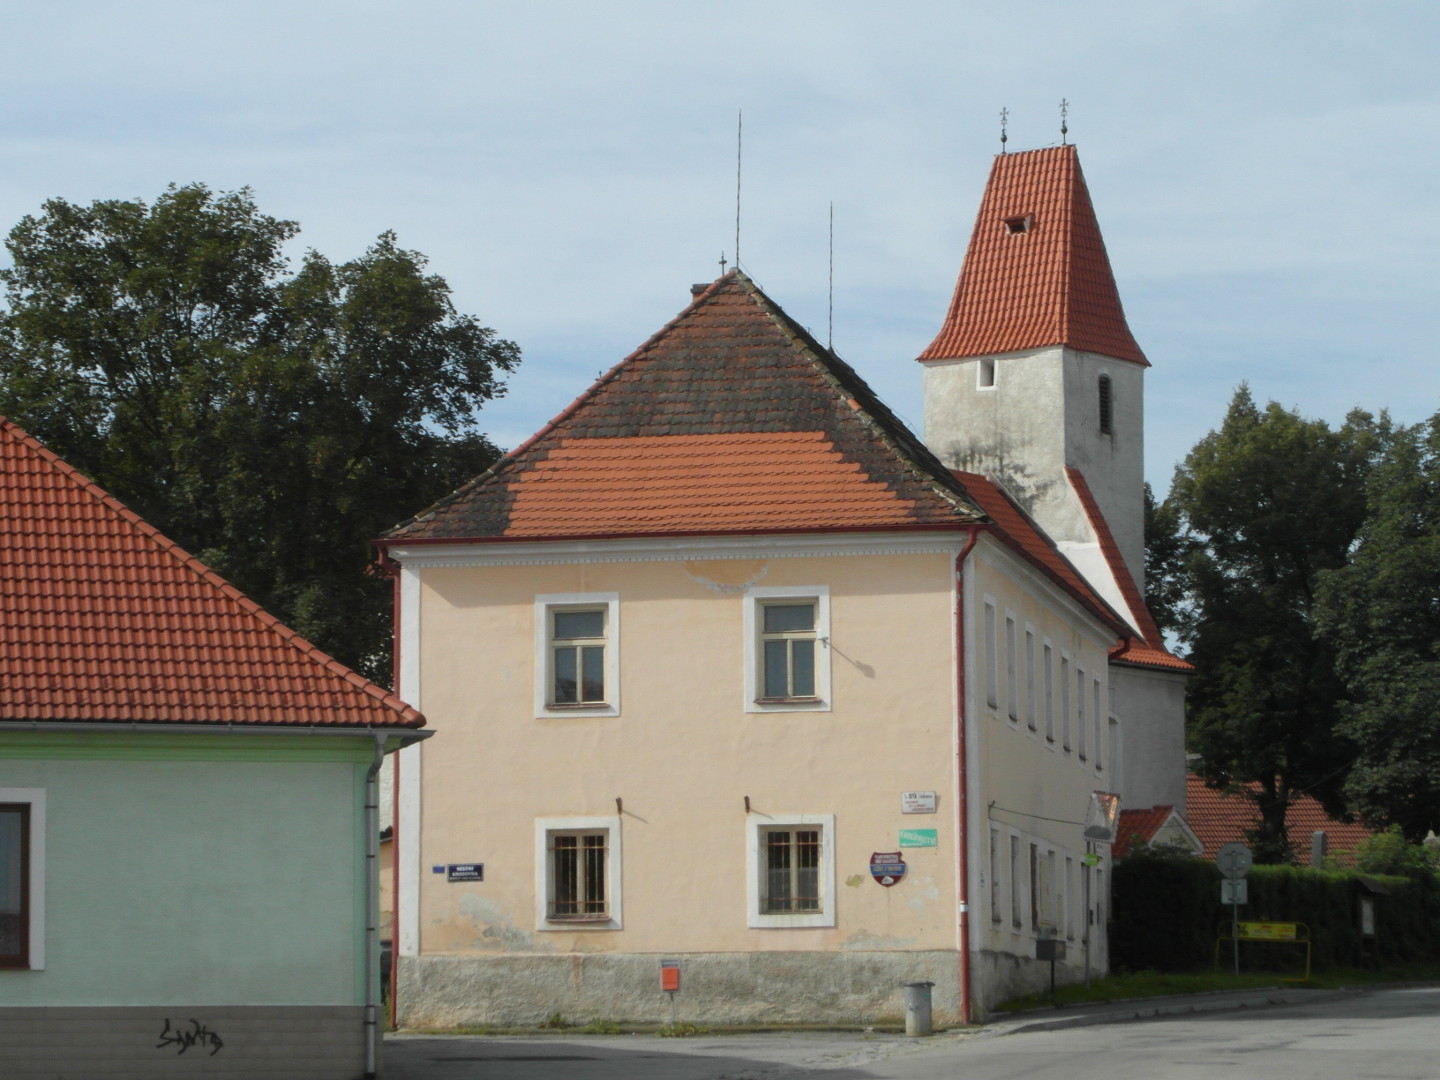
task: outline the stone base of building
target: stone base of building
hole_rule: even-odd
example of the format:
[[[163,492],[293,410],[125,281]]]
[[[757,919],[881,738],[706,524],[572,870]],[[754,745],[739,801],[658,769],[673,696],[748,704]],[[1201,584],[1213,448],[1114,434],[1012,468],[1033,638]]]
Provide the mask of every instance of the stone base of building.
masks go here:
[[[1050,962],[998,951],[982,950],[976,956],[971,980],[975,996],[975,1018],[980,1021],[992,1014],[996,1006],[1019,997],[1047,992],[1050,985]],[[1055,964],[1055,981],[1057,986],[1071,985],[1084,980],[1083,954],[1073,944],[1068,951],[1071,959]],[[1092,975],[1098,978],[1105,973],[1092,965]]]
[[[700,1024],[764,1024],[821,1023],[866,1025],[904,1023],[903,983],[932,981],[932,1012],[937,1028],[961,1022],[958,957],[954,951],[848,951],[835,953],[794,952],[665,954],[664,959],[680,963],[682,987],[675,997],[675,1020]],[[557,1016],[577,1025],[603,1019],[620,1023],[669,1023],[671,1016],[670,996],[661,990],[661,954],[509,954],[494,956],[431,955],[399,958],[399,1026],[417,1028],[539,1025]]]
[[[358,1007],[238,1006],[0,1007],[0,1075],[7,1080],[97,1080],[108,1077],[178,1077],[226,1080],[355,1080],[364,1074],[363,1009]]]

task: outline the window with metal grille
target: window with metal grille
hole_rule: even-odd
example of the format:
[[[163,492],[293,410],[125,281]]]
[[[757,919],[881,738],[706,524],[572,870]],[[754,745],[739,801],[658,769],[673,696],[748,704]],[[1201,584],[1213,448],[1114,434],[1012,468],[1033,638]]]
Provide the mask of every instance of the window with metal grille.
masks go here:
[[[606,607],[590,608],[553,608],[549,611],[551,650],[551,686],[550,705],[603,704],[606,700],[605,660],[606,640]]]
[[[816,603],[811,600],[785,600],[761,604],[762,619],[761,642],[763,678],[762,685],[762,699],[767,701],[815,699],[816,695]]]
[[[771,828],[763,831],[765,868],[760,910],[767,914],[805,912],[820,912],[823,908],[820,894],[821,832],[819,828]]]
[[[551,889],[547,907],[547,918],[556,921],[604,920],[609,918],[607,883],[607,853],[608,835],[606,831],[550,833],[548,849],[551,874]]]
[[[1111,378],[1107,375],[1101,375],[1098,379],[1099,428],[1102,434],[1111,434],[1113,426],[1113,400]]]
[[[30,967],[30,805],[26,803],[0,803],[0,967]]]

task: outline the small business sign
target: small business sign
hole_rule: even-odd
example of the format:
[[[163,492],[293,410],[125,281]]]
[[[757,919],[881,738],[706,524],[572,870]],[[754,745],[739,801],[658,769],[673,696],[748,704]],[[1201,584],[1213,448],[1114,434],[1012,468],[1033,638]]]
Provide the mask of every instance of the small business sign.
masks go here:
[[[902,793],[902,814],[932,814],[937,812],[937,796],[935,791],[913,791]]]
[[[870,871],[875,881],[882,886],[887,887],[893,886],[904,877],[907,869],[900,851],[886,853],[878,852],[872,853],[870,864]]]
[[[907,830],[901,829],[899,833],[899,847],[904,848],[913,848],[934,847],[938,846],[938,834],[936,829],[919,829]]]
[[[447,882],[482,882],[484,878],[484,864],[474,863],[470,864],[448,864],[446,868]]]
[[[1298,930],[1299,924],[1290,923],[1239,922],[1240,937],[1247,940],[1262,940],[1293,941],[1299,938]]]

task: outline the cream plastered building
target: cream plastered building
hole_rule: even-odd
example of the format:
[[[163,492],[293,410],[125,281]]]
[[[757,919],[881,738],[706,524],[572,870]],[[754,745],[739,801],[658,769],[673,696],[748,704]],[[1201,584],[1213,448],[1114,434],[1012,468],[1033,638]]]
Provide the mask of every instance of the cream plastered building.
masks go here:
[[[881,404],[852,370],[799,327],[742,273],[693,289],[692,304],[525,445],[381,542],[397,582],[400,692],[445,738],[401,752],[395,784],[397,1019],[404,1026],[448,1026],[612,1019],[728,1023],[898,1020],[904,982],[930,982],[939,1023],[981,1018],[997,1002],[1049,980],[1036,942],[1063,942],[1062,980],[1105,969],[1108,851],[1082,834],[1093,792],[1120,794],[1128,774],[1183,776],[1183,752],[1165,736],[1131,737],[1161,719],[1116,711],[1117,667],[1178,665],[1125,607],[1140,594],[1090,582],[999,480],[948,467]],[[1090,539],[1108,573],[1120,558],[1102,520]],[[1101,517],[1082,474],[1068,478],[1083,512]],[[678,991],[663,991],[662,972],[679,970]]]

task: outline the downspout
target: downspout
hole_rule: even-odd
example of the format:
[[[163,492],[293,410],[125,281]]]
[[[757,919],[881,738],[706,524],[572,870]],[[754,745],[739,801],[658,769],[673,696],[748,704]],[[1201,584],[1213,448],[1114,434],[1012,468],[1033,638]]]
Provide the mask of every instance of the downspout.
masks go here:
[[[375,732],[375,756],[367,771],[365,794],[366,866],[365,882],[366,896],[364,1040],[364,1080],[373,1080],[377,1075],[379,989],[379,834],[380,828],[378,775],[385,758],[387,735]]]
[[[967,541],[955,562],[956,588],[955,628],[957,696],[956,723],[956,762],[958,787],[957,800],[956,858],[959,953],[959,973],[961,996],[961,1021],[968,1026],[972,1021],[972,977],[970,957],[969,868],[969,795],[966,727],[967,721],[965,623],[965,583],[964,564],[977,542],[979,529],[971,527]]]

